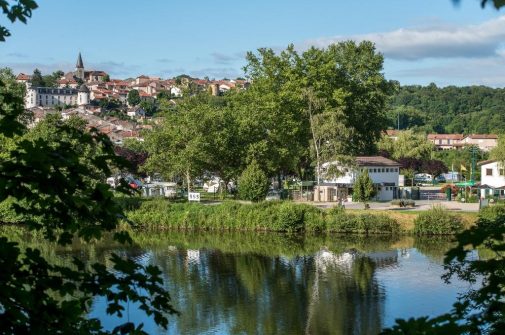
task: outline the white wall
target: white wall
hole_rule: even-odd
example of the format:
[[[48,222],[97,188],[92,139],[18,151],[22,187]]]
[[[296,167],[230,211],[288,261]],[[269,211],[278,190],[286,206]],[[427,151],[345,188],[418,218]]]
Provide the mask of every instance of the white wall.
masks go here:
[[[497,162],[490,162],[492,163],[485,164],[481,166],[481,185],[488,185],[494,187],[498,187],[505,186],[505,176],[499,174],[501,169],[503,173],[503,167]],[[492,175],[488,176],[486,171],[491,168]]]
[[[368,166],[358,168],[362,170],[368,169],[369,174],[374,184],[384,184],[382,183],[394,184],[394,186],[381,186],[376,198],[383,201],[392,200],[394,193],[394,188],[399,186],[399,167]],[[355,181],[358,175],[358,170],[350,170],[343,175],[337,178],[328,179],[324,179],[323,182],[327,183],[348,184],[354,184]]]

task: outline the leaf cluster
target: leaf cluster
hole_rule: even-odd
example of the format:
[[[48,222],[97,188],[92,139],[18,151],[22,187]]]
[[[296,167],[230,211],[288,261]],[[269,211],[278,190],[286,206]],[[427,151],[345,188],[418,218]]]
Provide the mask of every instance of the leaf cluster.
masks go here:
[[[120,220],[125,217],[110,188],[103,180],[110,175],[113,168],[123,168],[126,162],[114,153],[113,145],[107,137],[92,129],[87,131],[81,119],[62,120],[58,117],[49,117],[29,132],[17,119],[24,112],[23,97],[9,81],[0,77],[0,135],[13,141],[11,146],[4,150],[0,166],[0,203],[10,201],[16,214],[10,219],[19,220],[16,224],[36,232],[42,233],[45,239],[67,246],[76,236],[88,242],[101,238],[105,232],[113,233],[115,240],[122,243],[133,242],[128,234],[117,230]],[[137,302],[148,315],[153,315],[159,325],[167,327],[167,313],[175,313],[170,304],[170,298],[164,287],[159,271],[152,267],[145,267],[118,256],[112,256],[112,269],[96,263],[86,267],[76,259],[72,267],[58,267],[47,262],[36,249],[22,249],[19,245],[4,238],[0,238],[0,263],[2,267],[0,285],[0,329],[6,334],[32,333],[45,334],[72,333],[81,334],[104,333],[99,320],[88,320],[86,314],[95,295],[100,295],[106,298],[108,305],[107,313],[120,315],[123,309],[122,305],[128,301]],[[141,328],[126,324],[112,333],[141,333]],[[127,195],[132,194],[125,184],[116,191]]]

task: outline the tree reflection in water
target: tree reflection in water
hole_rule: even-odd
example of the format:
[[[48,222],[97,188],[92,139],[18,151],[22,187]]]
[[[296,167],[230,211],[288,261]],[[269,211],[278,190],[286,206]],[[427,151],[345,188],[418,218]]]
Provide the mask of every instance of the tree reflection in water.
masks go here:
[[[107,263],[108,254],[114,250],[145,264],[150,263],[159,266],[164,273],[175,307],[182,313],[180,317],[170,318],[169,334],[200,334],[205,333],[228,334],[374,334],[379,332],[384,325],[386,291],[377,281],[377,270],[397,267],[399,255],[415,246],[419,249],[423,248],[423,241],[397,238],[329,235],[323,236],[291,236],[276,234],[242,233],[219,234],[207,232],[197,233],[167,232],[161,233],[138,234],[134,237],[138,243],[135,247],[118,249],[106,243],[98,245],[74,245],[72,250],[60,251],[53,256],[56,262],[67,262],[71,256]],[[127,316],[147,323],[146,328],[152,333],[161,332],[130,305]],[[449,241],[437,240],[438,249],[450,248]],[[94,316],[101,315],[101,302],[97,300],[94,307]],[[52,253],[53,249],[47,247],[47,253]]]

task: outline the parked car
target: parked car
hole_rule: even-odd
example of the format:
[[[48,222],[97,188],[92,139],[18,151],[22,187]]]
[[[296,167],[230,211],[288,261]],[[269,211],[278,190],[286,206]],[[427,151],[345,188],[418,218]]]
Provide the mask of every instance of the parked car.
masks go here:
[[[440,175],[436,177],[435,180],[436,182],[440,183],[444,183],[446,182],[446,178],[442,175]]]
[[[266,201],[270,201],[281,200],[281,192],[278,190],[269,190],[267,194],[265,199]]]
[[[423,184],[432,183],[433,179],[433,176],[429,174],[425,173],[414,174],[414,182],[418,184]]]

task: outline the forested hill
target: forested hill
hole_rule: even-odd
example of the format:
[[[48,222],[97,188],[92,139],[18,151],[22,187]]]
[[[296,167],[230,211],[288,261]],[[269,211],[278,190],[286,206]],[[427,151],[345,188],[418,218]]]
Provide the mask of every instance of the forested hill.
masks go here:
[[[505,89],[496,89],[484,86],[457,87],[453,86],[438,88],[434,83],[427,86],[404,86],[393,96],[388,114],[390,119],[390,127],[397,129],[398,114],[400,117],[400,129],[413,128],[428,132],[445,133],[505,133]]]

